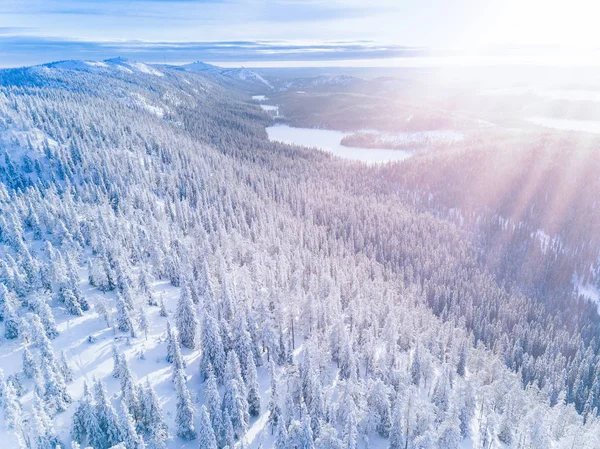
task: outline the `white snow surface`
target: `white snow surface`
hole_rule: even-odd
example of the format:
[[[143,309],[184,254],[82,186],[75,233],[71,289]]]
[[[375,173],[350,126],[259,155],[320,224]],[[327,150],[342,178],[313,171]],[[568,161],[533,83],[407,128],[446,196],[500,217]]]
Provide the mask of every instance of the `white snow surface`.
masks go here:
[[[528,117],[526,120],[537,125],[548,128],[569,131],[576,131],[594,133],[600,133],[600,121],[566,119],[562,119],[543,117]]]
[[[371,163],[403,160],[412,156],[412,153],[404,150],[380,149],[373,149],[349,147],[341,145],[341,140],[350,133],[332,130],[309,128],[297,128],[286,125],[277,125],[266,128],[267,133],[270,140],[324,150],[343,158]]]

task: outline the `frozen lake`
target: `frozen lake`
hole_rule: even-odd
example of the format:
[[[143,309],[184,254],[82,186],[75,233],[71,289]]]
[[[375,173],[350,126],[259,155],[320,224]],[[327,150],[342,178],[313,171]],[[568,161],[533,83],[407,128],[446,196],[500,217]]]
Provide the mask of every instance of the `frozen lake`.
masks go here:
[[[360,148],[341,146],[341,139],[351,134],[339,131],[321,129],[305,128],[296,128],[285,125],[277,125],[266,128],[267,133],[270,140],[289,144],[293,144],[313,148],[317,148],[331,153],[337,156],[348,159],[374,163],[377,162],[398,161],[406,159],[412,156],[412,152],[401,150]]]

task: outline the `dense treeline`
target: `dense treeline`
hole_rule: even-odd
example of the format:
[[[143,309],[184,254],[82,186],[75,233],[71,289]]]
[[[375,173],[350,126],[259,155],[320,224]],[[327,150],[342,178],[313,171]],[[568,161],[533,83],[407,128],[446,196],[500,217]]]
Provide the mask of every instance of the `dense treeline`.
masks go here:
[[[5,426],[14,431],[22,447],[45,449],[59,445],[62,433],[54,427],[53,416],[74,409],[71,437],[81,447],[163,448],[175,437],[209,449],[242,444],[248,428],[267,413],[267,426],[261,436],[279,448],[351,448],[373,446],[396,448],[456,448],[464,439],[474,447],[597,447],[600,380],[592,316],[586,328],[561,321],[538,301],[505,286],[482,263],[477,240],[469,241],[470,233],[430,212],[418,194],[399,187],[392,173],[402,167],[375,168],[336,160],[323,153],[267,142],[264,125],[269,118],[205,76],[169,69],[160,77],[152,74],[37,68],[3,72],[0,81],[0,136],[5,152],[0,171],[0,303],[6,344],[19,340],[23,367],[0,381]],[[165,332],[163,362],[171,364],[172,395],[176,396],[174,427],[169,428],[151,381],[136,380],[126,356],[114,347],[114,372],[120,383],[119,406],[107,394],[101,378],[89,383],[80,399],[69,394],[75,373],[65,358],[56,356],[52,341],[59,337],[58,312],[76,316],[96,315],[119,338],[156,338],[153,328]],[[178,291],[176,311],[168,311],[156,290],[156,280],[167,280]],[[266,399],[259,390],[258,370],[268,376],[270,387]],[[199,356],[199,371],[191,373],[185,356]],[[82,285],[106,293],[91,300]],[[148,312],[158,308],[161,321],[149,323]],[[203,405],[193,402],[197,389]]]

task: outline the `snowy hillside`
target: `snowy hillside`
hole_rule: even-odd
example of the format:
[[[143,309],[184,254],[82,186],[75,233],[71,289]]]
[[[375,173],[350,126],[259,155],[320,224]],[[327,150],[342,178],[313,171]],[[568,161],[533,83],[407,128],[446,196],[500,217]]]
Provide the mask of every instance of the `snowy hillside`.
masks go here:
[[[236,82],[237,87],[241,87],[246,89],[253,88],[258,90],[273,89],[273,85],[266,79],[257,72],[244,68],[235,68],[227,69],[204,63],[199,61],[194,63],[183,65],[182,67],[186,70],[194,72],[201,72],[215,76],[224,81]]]
[[[457,227],[421,208],[415,199],[386,184],[376,168],[334,159],[325,153],[269,142],[265,131],[270,119],[227,82],[196,69],[160,68],[121,59],[97,63],[70,61],[29,68],[0,71],[0,272],[0,439],[7,448],[51,449],[77,447],[141,449],[238,448],[317,449],[600,448],[600,423],[596,412],[600,379],[581,371],[577,395],[586,395],[587,409],[578,411],[564,375],[588,356],[564,358],[561,345],[580,343],[564,329],[554,329],[547,353],[540,349],[540,312],[521,295],[507,291],[479,265],[473,246]],[[243,69],[221,74],[269,86],[269,82]]]

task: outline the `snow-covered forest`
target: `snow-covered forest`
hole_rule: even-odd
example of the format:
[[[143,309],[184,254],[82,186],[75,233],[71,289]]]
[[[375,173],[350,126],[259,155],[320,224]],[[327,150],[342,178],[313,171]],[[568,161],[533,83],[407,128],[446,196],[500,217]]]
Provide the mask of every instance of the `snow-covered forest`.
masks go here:
[[[501,241],[518,257],[518,228],[505,240],[497,235],[510,227],[474,207],[461,216],[447,189],[415,182],[415,169],[430,162],[427,155],[405,162],[376,166],[340,160],[323,152],[269,142],[265,130],[272,118],[221,74],[114,60],[94,64],[72,61],[0,72],[0,394],[2,447],[36,449],[246,448],[307,449],[556,449],[600,447],[600,360],[599,319],[595,306],[567,286],[526,268],[568,259],[557,248],[525,261],[518,277],[506,262],[494,265],[486,255],[498,254]],[[597,251],[584,259],[599,261]],[[520,243],[532,236],[527,228]]]

